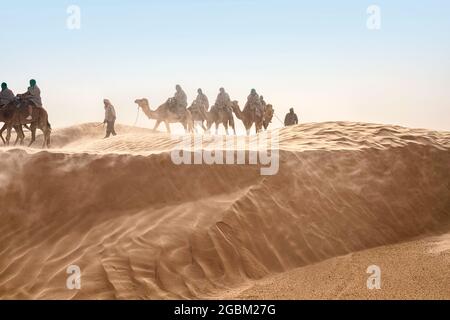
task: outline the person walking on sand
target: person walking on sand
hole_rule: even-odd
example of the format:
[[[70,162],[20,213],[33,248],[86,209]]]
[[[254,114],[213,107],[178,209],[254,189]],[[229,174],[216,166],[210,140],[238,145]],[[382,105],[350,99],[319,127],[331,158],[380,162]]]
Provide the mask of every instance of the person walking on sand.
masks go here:
[[[106,127],[106,134],[105,138],[109,138],[111,134],[114,136],[118,135],[116,134],[114,126],[115,126],[116,116],[115,108],[114,107],[108,99],[104,99],[105,118],[104,123],[104,124],[108,125]]]
[[[290,126],[297,125],[298,123],[298,118],[296,114],[295,113],[293,108],[291,108],[289,113],[286,115],[285,120],[284,122],[285,126]]]

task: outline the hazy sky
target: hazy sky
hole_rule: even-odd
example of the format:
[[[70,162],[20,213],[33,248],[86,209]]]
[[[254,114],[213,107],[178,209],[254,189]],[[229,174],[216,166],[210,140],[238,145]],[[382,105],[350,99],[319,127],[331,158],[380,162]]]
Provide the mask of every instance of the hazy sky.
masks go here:
[[[103,120],[102,98],[107,97],[116,105],[120,123],[133,124],[136,114],[135,98],[147,97],[153,107],[162,103],[175,92],[175,84],[180,83],[187,93],[190,103],[195,97],[197,87],[202,87],[213,103],[220,86],[224,86],[233,98],[243,105],[250,90],[254,88],[275,106],[277,114],[281,119],[290,107],[295,107],[302,123],[341,120],[397,124],[414,127],[450,130],[450,2],[446,0],[398,0],[394,1],[334,0],[301,1],[297,0],[210,0],[120,1],[116,0],[30,1],[2,1],[0,15],[0,45],[1,50],[0,81],[6,81],[15,93],[25,92],[29,78],[35,78],[42,91],[43,101],[54,127],[66,126],[77,123]],[[381,8],[381,30],[374,31],[367,28],[367,8],[374,3]],[[69,5],[78,5],[81,10],[81,30],[69,30],[66,23],[69,15],[66,11]],[[154,122],[141,117],[139,126],[152,126]]]

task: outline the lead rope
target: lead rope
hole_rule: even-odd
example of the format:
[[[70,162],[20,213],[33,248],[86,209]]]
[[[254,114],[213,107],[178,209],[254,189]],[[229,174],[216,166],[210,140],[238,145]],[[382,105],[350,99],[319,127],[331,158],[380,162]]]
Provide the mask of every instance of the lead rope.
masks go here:
[[[280,119],[276,114],[274,111],[274,115],[279,122],[280,122],[283,127],[284,127],[284,122],[280,120]]]
[[[140,108],[138,105],[136,119],[133,126],[136,127],[139,117],[140,112]]]

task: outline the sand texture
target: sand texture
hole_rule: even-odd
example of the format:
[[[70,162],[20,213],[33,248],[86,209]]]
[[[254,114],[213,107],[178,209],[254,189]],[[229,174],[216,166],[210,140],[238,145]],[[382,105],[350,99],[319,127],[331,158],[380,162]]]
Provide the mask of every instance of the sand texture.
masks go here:
[[[103,128],[90,124],[52,130],[52,149],[0,148],[0,299],[187,299],[210,298],[279,299],[450,299],[450,133],[364,123],[329,122],[306,124],[279,130],[280,170],[275,176],[262,176],[258,165],[174,165],[169,152],[178,142],[166,134],[153,132],[147,129],[118,126],[118,136],[103,141]],[[67,266],[77,264],[82,270],[81,290],[67,290]],[[368,290],[366,268],[374,264],[380,266],[382,273],[382,289]]]

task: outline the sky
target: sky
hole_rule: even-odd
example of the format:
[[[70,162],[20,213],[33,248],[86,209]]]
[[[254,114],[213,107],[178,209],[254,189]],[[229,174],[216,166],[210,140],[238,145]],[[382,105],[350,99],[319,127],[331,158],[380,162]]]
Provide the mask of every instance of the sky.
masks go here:
[[[0,19],[0,82],[6,82],[15,93],[25,93],[30,78],[36,79],[41,90],[44,107],[48,110],[53,127],[61,127],[86,122],[103,122],[103,98],[109,98],[117,108],[118,122],[131,125],[135,122],[137,107],[134,103],[135,98],[148,98],[153,109],[175,93],[175,85],[180,84],[186,92],[190,103],[195,98],[197,88],[202,88],[213,103],[220,87],[225,87],[232,99],[244,104],[252,87],[275,107],[276,115],[282,120],[290,107],[294,107],[301,122],[350,121],[391,124],[450,131],[450,2],[446,0],[382,0],[376,1],[354,0],[322,0],[310,1],[288,0],[123,0],[22,1],[1,2]],[[373,17],[366,9],[375,4],[380,10],[380,30],[370,30],[366,22]],[[67,24],[74,16],[66,11],[73,4],[80,9],[80,29],[70,29]],[[152,127],[154,123],[141,115],[138,126]],[[280,127],[280,122],[275,118],[272,127]]]

